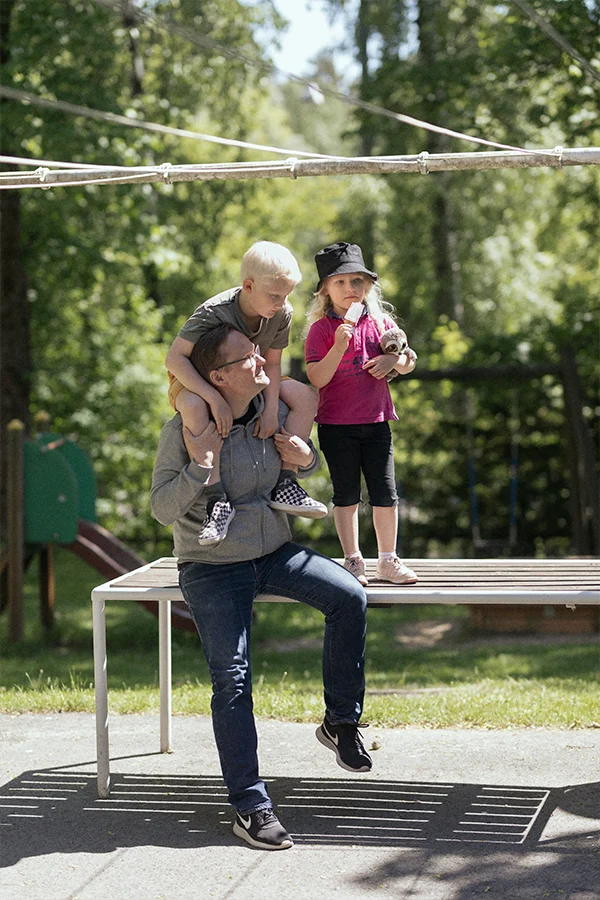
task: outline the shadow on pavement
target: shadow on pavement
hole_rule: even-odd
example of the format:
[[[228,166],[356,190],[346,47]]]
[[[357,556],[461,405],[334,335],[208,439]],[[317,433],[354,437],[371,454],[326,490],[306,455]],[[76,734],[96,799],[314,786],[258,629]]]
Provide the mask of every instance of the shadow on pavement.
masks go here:
[[[417,848],[432,853],[455,854],[467,850],[470,855],[526,851],[590,852],[598,859],[598,845],[591,846],[600,830],[589,830],[590,821],[600,816],[600,783],[553,788],[479,784],[384,781],[352,778],[267,778],[270,792],[280,816],[299,845],[392,848]],[[0,833],[3,847],[2,866],[11,866],[22,858],[57,853],[109,853],[120,847],[149,846],[187,848],[237,844],[231,833],[232,814],[220,776],[166,775],[113,773],[109,800],[97,798],[95,768],[86,763],[84,772],[73,766],[27,771],[0,788]],[[542,837],[551,814],[559,808],[584,820],[581,831],[556,839]],[[401,857],[371,875],[377,884],[391,876],[394,865],[402,865]]]

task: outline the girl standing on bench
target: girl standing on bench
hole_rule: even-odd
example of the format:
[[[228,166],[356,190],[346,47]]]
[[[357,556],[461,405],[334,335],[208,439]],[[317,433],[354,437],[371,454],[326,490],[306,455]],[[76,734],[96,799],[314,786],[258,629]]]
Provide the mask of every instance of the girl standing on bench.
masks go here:
[[[319,280],[309,318],[310,327],[305,346],[305,356],[308,379],[319,392],[317,420],[320,447],[328,463],[333,486],[334,520],[345,559],[344,565],[363,585],[367,584],[364,561],[359,546],[358,510],[361,472],[365,475],[379,552],[376,578],[397,584],[414,584],[419,578],[396,555],[398,520],[392,437],[389,420],[397,420],[386,376],[409,373],[415,368],[417,356],[406,344],[405,337],[383,306],[377,274],[365,268],[361,247],[355,244],[339,242],[320,250],[315,257]],[[397,353],[382,352],[380,343],[387,332],[395,333]]]

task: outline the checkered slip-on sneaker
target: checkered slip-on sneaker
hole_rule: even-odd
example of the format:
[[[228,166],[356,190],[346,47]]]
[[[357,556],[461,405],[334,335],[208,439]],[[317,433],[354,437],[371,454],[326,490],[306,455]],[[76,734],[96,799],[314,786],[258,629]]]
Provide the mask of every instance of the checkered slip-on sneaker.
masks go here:
[[[286,478],[275,486],[268,505],[272,508],[293,515],[317,519],[327,515],[328,510],[325,505],[311,498],[295,479]]]
[[[365,748],[358,729],[368,727],[366,723],[359,724],[345,723],[334,725],[325,720],[316,730],[316,736],[319,742],[335,752],[338,765],[348,771],[361,772],[371,771],[372,765],[372,760]]]
[[[207,507],[207,515],[204,521],[198,537],[198,543],[202,546],[212,545],[220,542],[225,538],[231,521],[235,514],[235,510],[226,498],[222,498]]]
[[[267,850],[279,850],[293,847],[293,842],[289,834],[279,821],[272,809],[264,809],[246,814],[237,813],[233,828],[233,833],[254,847]]]
[[[418,581],[418,577],[414,571],[408,567],[396,555],[395,557],[381,560],[378,561],[376,572],[376,578],[396,584],[414,584]]]

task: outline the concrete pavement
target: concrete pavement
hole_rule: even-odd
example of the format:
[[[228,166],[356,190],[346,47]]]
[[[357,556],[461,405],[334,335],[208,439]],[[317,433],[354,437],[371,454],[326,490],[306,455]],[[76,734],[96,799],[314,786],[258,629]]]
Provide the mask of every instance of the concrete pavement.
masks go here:
[[[316,740],[313,725],[259,721],[261,772],[268,783],[280,817],[295,838],[293,849],[271,853],[251,849],[231,834],[232,815],[222,785],[210,721],[204,717],[174,717],[174,754],[158,754],[158,716],[116,716],[111,719],[111,798],[101,802],[96,796],[94,716],[86,714],[47,715],[0,716],[2,739],[0,810],[1,847],[0,894],[4,900],[150,900],[298,900],[318,896],[359,900],[462,900],[479,897],[507,900],[598,900],[600,896],[600,730],[549,731],[405,730],[371,728],[364,734],[367,747],[374,743],[374,770],[366,777],[345,772]]]

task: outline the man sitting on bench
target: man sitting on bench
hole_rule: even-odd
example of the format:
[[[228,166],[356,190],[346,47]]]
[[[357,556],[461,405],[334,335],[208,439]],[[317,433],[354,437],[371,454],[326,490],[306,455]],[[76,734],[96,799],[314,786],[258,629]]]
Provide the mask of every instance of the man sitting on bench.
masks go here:
[[[247,337],[229,325],[219,325],[199,339],[190,357],[198,372],[221,393],[233,411],[234,423],[228,438],[223,441],[212,422],[197,436],[185,429],[178,413],[162,429],[152,482],[151,501],[152,514],[164,525],[173,524],[174,553],[178,560],[180,586],[200,636],[211,675],[213,690],[211,707],[214,732],[229,800],[235,809],[234,833],[255,847],[276,851],[292,846],[292,839],[275,815],[265,783],[259,777],[256,727],[253,713],[250,641],[253,598],[264,592],[300,601],[320,610],[325,616],[323,663],[325,718],[317,730],[318,741],[335,752],[338,764],[349,771],[368,772],[373,764],[358,731],[364,696],[364,659],[367,601],[363,586],[343,567],[315,551],[293,543],[286,514],[271,508],[268,503],[283,463],[299,465],[300,475],[312,473],[319,465],[315,449],[284,429],[288,408],[279,401],[280,432],[267,440],[254,437],[255,424],[265,405],[261,392],[268,382],[263,359]],[[235,509],[227,540],[207,549],[198,544],[197,536],[213,492],[221,495],[224,488]],[[207,486],[215,453],[221,452],[221,484]]]

